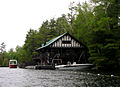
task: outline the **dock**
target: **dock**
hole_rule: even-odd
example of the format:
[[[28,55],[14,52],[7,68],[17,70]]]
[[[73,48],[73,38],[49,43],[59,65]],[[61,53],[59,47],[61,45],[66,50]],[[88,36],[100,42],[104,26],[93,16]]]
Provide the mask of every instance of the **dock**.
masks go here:
[[[35,69],[45,69],[48,70],[46,69],[51,70],[55,70],[55,66],[53,65],[37,65],[36,64]]]
[[[56,69],[54,65],[37,65],[33,66],[26,66],[25,69],[37,69],[42,70],[40,69],[51,70],[55,70]]]

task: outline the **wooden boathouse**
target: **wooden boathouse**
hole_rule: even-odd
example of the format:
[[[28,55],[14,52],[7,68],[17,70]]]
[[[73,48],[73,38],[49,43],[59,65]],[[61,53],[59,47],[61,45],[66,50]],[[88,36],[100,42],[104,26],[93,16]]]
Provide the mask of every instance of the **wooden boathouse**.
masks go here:
[[[73,62],[80,63],[87,63],[88,61],[88,50],[86,46],[76,39],[71,35],[69,33],[65,33],[61,35],[47,42],[46,42],[43,44],[37,49],[38,55],[33,57],[33,60],[39,65],[44,65],[59,64],[67,64],[68,62],[73,63]]]

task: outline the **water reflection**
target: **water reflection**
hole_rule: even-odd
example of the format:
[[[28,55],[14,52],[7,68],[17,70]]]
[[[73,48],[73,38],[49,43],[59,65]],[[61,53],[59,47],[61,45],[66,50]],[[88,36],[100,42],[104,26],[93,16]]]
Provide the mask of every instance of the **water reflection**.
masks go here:
[[[120,85],[120,79],[117,77],[113,77],[102,75],[100,73],[100,75],[92,73],[88,73],[87,71],[69,71],[53,70],[40,70],[24,69],[18,69],[20,68],[14,69],[4,68],[0,68],[0,87],[119,87]]]

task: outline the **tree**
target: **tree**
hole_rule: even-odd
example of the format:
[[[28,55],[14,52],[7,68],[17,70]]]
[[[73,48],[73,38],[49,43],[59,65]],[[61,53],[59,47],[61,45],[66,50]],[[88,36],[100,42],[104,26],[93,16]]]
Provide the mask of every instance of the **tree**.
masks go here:
[[[27,56],[27,54],[26,49],[25,51],[22,45],[22,47],[20,46],[16,46],[16,49],[15,54],[17,55],[16,58],[17,59],[19,64],[21,64],[25,62],[26,61],[32,60],[31,59],[31,58]]]
[[[3,62],[3,66],[9,66],[9,62],[8,58],[4,58]]]
[[[11,48],[8,53],[9,55],[9,59],[16,59],[16,56],[14,50]]]
[[[120,49],[120,43],[119,45],[120,39],[119,40],[120,35],[117,33],[120,33],[120,30],[118,29],[119,25],[118,26],[119,22],[118,24],[119,17],[118,14],[117,10],[118,12],[118,0],[91,0],[94,2],[99,3],[95,6],[94,10],[95,20],[95,26],[92,30],[91,32],[90,30],[90,39],[88,41],[89,48],[91,56],[90,56],[89,60],[99,68],[106,69],[114,69],[119,68],[120,64],[120,53],[119,55]]]
[[[2,60],[1,65],[3,65],[4,58],[5,46],[6,46],[4,42],[2,42],[0,46],[0,50],[1,62]]]
[[[5,44],[3,41],[0,46],[0,53],[3,53],[5,50],[6,45]]]
[[[56,31],[58,35],[58,36],[66,32],[70,32],[71,34],[71,27],[67,20],[66,15],[64,13],[61,17],[57,18],[56,23]]]
[[[0,66],[4,65],[3,64],[3,60],[1,56],[0,57]]]
[[[36,47],[37,37],[36,39],[37,31],[36,30],[30,29],[30,30],[26,36],[26,38],[25,43],[23,47],[26,53],[26,57],[30,58],[31,60],[32,56],[32,51],[33,53],[36,49]]]
[[[79,40],[83,43],[87,45],[87,43],[89,35],[89,31],[91,31],[93,29],[94,25],[95,19],[92,8],[91,9],[90,5],[85,2],[84,4],[83,2],[83,5],[78,4],[78,8],[77,6],[78,11],[76,16],[76,20],[75,18],[73,25],[74,33],[73,35]]]
[[[68,22],[70,25],[70,30],[69,31],[73,34],[74,34],[74,30],[73,26],[75,18],[75,17],[77,14],[77,9],[79,9],[75,6],[75,2],[71,2],[69,8],[70,13],[68,13]]]

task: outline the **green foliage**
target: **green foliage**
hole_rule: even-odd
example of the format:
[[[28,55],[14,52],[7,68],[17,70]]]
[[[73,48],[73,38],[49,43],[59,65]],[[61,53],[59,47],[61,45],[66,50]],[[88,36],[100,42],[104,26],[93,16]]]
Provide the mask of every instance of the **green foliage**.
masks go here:
[[[69,32],[73,35],[80,41],[86,45],[89,49],[90,56],[89,61],[95,65],[96,65],[97,68],[108,69],[112,69],[119,68],[120,64],[120,35],[119,25],[120,21],[120,17],[118,9],[119,5],[117,0],[90,0],[95,3],[94,7],[90,7],[92,6],[87,3],[83,3],[83,5],[78,4],[77,6],[73,5],[76,3],[71,3],[70,8],[69,7],[70,12],[66,18],[66,15],[63,15],[55,20],[54,18],[49,21],[48,20],[44,22],[43,23],[41,27],[40,27],[38,31],[31,29],[26,36],[25,45],[24,43],[23,49],[26,56],[26,58],[31,58],[33,55],[38,54],[34,51],[41,46],[39,45],[45,43],[45,42],[50,40],[55,37],[64,33],[65,32]]]
[[[3,62],[3,66],[9,66],[9,62],[8,58],[4,58]]]
[[[0,46],[0,66],[8,66],[8,59],[7,54],[5,50],[6,45],[5,44],[3,41]]]
[[[118,9],[119,8],[115,8],[118,7],[118,3],[115,2],[118,0],[91,0],[94,2],[99,4],[97,5],[96,5],[94,9],[95,23],[95,27],[93,27],[93,29],[89,32],[90,36],[90,40],[88,37],[88,46],[90,51],[89,51],[91,55],[89,59],[90,61],[96,65],[96,67],[104,69],[114,69],[119,68],[120,64],[120,52],[119,54],[120,50],[120,43],[119,45],[120,39],[119,40],[120,35],[117,33],[120,33],[120,30],[118,29],[119,25],[118,20],[119,19],[118,12],[117,13]],[[114,8],[114,12],[113,10]],[[112,6],[114,7],[111,7]]]
[[[58,35],[60,35],[66,32],[71,32],[71,26],[69,25],[65,14],[63,14],[61,18],[60,16],[56,21],[56,31]]]
[[[66,32],[67,31],[69,31],[70,27],[70,26],[67,21],[67,19],[65,15],[62,15],[62,17],[60,17],[55,20],[56,19],[52,19],[49,21],[47,20],[44,22],[43,23],[39,29],[38,31],[33,29],[30,29],[27,35],[26,36],[25,44],[24,44],[23,49],[25,52],[24,51],[25,55],[25,58],[33,59],[32,58],[33,55],[34,57],[36,49],[40,47],[41,45],[42,44],[62,34]]]
[[[74,35],[77,39],[81,41],[85,44],[87,44],[87,39],[86,39],[88,36],[89,31],[94,27],[94,17],[92,9],[86,2],[82,5],[79,4],[78,7],[78,13],[76,17],[76,20],[74,20],[73,28],[75,33],[74,34]]]
[[[3,41],[0,45],[0,53],[3,53],[5,50],[6,45],[5,44]]]
[[[1,55],[0,58],[0,66],[2,66],[3,60]]]
[[[30,29],[26,35],[25,43],[22,47],[18,46],[16,47],[15,52],[12,48],[9,52],[5,52],[5,44],[3,43],[1,44],[0,53],[0,66],[5,65],[7,65],[9,59],[17,59],[20,64],[26,61],[28,61],[32,60],[32,56],[36,55],[37,54],[36,49],[40,47],[41,45],[42,44],[66,32],[68,32],[72,34],[76,38],[87,46],[89,50],[90,55],[89,60],[92,63],[98,68],[107,69],[118,69],[120,66],[120,9],[119,11],[120,5],[120,1],[118,0],[91,0],[94,5],[94,7],[87,3],[86,2],[81,5],[80,4],[76,5],[75,6],[75,2],[71,3],[69,8],[70,12],[66,15],[64,14],[56,19],[52,19],[44,21],[38,30]]]

